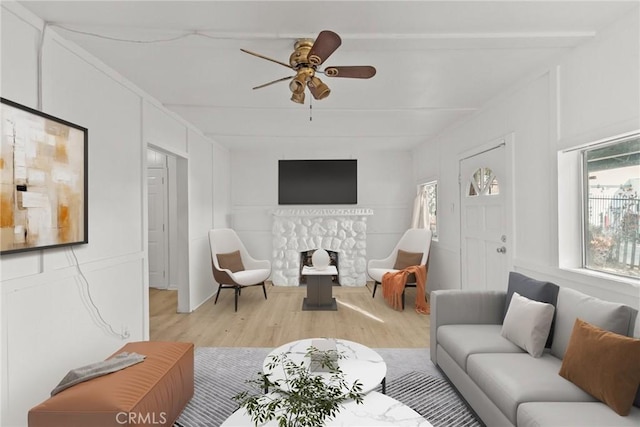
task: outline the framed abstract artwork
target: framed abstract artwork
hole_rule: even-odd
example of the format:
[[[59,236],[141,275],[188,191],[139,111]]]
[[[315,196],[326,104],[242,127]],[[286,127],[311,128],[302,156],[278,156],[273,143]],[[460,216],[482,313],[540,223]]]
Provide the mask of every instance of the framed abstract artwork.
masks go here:
[[[87,192],[88,140],[88,129],[6,99],[0,98],[1,103],[0,180],[0,254],[4,254],[76,244],[88,243],[88,196]]]

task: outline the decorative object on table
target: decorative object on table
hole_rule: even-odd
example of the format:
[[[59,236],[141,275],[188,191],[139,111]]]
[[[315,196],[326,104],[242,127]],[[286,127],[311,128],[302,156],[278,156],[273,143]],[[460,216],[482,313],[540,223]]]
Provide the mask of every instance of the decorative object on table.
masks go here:
[[[313,267],[319,270],[324,270],[329,267],[330,263],[330,257],[327,251],[323,249],[317,249],[312,256],[312,261]]]
[[[286,352],[271,357],[267,366],[271,372],[277,366],[281,366],[287,375],[283,380],[272,381],[269,374],[259,373],[258,378],[246,381],[256,387],[253,393],[245,390],[232,397],[248,413],[255,426],[275,419],[280,427],[313,427],[325,424],[326,420],[335,417],[345,402],[353,400],[360,404],[363,400],[362,385],[358,380],[349,386],[346,381],[343,373],[336,361],[343,356],[335,350],[322,351],[312,346],[308,348],[307,357],[320,365],[329,375],[317,374],[311,371],[306,361],[298,364],[291,360]]]
[[[337,350],[335,339],[312,339],[311,349],[318,350],[308,353],[308,357],[310,360],[309,370],[312,372],[329,372],[333,366],[337,366],[337,363],[339,354]]]

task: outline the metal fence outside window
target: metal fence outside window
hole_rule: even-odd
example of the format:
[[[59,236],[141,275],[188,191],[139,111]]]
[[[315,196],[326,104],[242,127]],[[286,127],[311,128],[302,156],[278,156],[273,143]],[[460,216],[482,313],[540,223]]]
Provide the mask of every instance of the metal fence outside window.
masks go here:
[[[589,224],[587,238],[588,242],[587,266],[592,268],[608,270],[612,269],[621,274],[635,276],[640,275],[640,200],[634,195],[630,197],[597,197],[589,196],[588,201],[588,216]]]

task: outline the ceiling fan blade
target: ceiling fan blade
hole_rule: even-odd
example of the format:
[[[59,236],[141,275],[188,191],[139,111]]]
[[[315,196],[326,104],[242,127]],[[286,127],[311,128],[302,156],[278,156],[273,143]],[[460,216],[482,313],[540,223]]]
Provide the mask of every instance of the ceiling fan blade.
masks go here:
[[[376,69],[372,66],[332,66],[327,68],[322,72],[328,77],[333,77],[354,78],[367,79],[373,77],[376,73]]]
[[[286,67],[290,69],[293,69],[290,65],[280,61],[255,53],[241,48],[241,51],[246,53],[257,57],[263,59],[279,64]]]
[[[319,34],[307,55],[309,62],[315,66],[322,64],[341,44],[341,39],[338,34],[328,30],[322,30]]]
[[[263,84],[252,88],[254,90],[266,87],[267,86],[283,81],[289,80],[296,76],[290,76],[282,78]]]

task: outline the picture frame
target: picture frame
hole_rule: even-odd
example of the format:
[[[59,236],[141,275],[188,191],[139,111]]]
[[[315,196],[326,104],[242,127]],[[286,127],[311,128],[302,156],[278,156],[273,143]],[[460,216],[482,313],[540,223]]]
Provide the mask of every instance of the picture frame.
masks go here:
[[[4,98],[0,98],[0,255],[72,245],[88,243],[88,129],[83,127]]]

